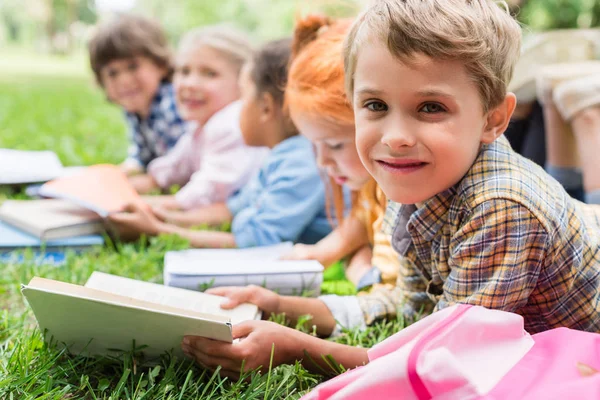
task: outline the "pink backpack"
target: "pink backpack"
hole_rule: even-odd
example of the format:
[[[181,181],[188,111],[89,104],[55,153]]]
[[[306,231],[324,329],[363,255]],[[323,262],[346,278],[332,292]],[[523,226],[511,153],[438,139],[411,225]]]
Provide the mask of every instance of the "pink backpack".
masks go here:
[[[437,312],[408,327],[369,350],[369,364],[349,371],[320,385],[303,398],[307,400],[326,399],[404,399],[426,399],[455,400],[482,399],[486,400],[515,399],[600,399],[600,348],[600,335],[563,328],[555,329],[531,336],[524,330],[522,317],[516,314],[466,305],[456,305]]]

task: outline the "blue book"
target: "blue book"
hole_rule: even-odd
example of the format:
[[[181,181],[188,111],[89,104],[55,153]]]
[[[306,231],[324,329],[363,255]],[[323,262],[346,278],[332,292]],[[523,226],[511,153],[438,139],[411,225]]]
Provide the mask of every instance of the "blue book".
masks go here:
[[[104,238],[100,235],[90,235],[54,240],[50,240],[43,242],[38,238],[32,235],[26,233],[12,226],[0,221],[0,252],[5,252],[17,249],[27,248],[31,248],[35,250],[42,249],[49,251],[63,250],[68,248],[78,250],[97,245],[104,245]]]

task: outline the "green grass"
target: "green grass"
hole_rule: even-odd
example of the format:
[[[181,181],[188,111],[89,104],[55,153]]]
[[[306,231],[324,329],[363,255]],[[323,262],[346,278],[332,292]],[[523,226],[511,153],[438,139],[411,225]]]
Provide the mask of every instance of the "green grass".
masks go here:
[[[68,253],[66,266],[36,265],[30,251],[24,251],[26,262],[19,264],[0,262],[0,399],[284,399],[296,399],[322,381],[322,377],[310,374],[299,365],[276,367],[268,374],[252,373],[239,381],[233,382],[203,370],[190,362],[165,358],[159,365],[151,368],[139,366],[133,354],[121,362],[107,359],[93,359],[69,355],[45,344],[33,317],[20,292],[20,285],[37,276],[81,284],[96,270],[153,282],[161,282],[163,257],[166,251],[187,248],[186,242],[174,237],[164,236],[131,244],[120,244],[94,249],[83,254]],[[124,158],[127,140],[120,110],[106,102],[87,71],[84,60],[80,57],[65,59],[32,56],[21,52],[3,51],[0,61],[0,147],[34,150],[53,149],[66,165],[120,162]],[[401,320],[377,325],[364,332],[347,332],[336,340],[349,345],[370,347],[399,330],[403,324]],[[341,283],[327,286],[329,291],[348,293],[354,288]],[[23,197],[22,193],[1,188],[0,197]]]

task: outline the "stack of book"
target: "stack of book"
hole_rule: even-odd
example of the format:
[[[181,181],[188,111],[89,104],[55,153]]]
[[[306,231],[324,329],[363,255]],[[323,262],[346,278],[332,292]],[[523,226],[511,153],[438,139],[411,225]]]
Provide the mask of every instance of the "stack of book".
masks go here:
[[[102,219],[112,212],[120,212],[127,203],[141,201],[139,196],[129,182],[126,176],[116,165],[98,165],[64,173],[58,159],[52,156],[52,152],[31,152],[40,154],[32,154],[3,150],[17,165],[19,159],[25,163],[24,157],[36,160],[29,172],[22,168],[3,166],[5,159],[0,164],[0,171],[4,168],[7,172],[0,184],[7,184],[39,182],[49,178],[57,177],[39,187],[39,195],[50,199],[40,200],[7,200],[0,207],[0,252],[5,252],[20,248],[31,248],[35,250],[58,251],[65,248],[82,249],[86,247],[103,244],[104,225]],[[46,173],[41,172],[45,167]]]

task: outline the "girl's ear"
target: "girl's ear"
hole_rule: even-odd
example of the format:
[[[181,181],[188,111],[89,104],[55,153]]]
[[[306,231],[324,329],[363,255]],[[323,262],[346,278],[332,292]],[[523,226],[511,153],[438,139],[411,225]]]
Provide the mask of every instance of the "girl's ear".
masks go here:
[[[260,118],[263,123],[273,119],[277,117],[277,106],[274,98],[271,93],[265,92],[260,95]]]
[[[512,115],[516,106],[516,96],[512,93],[507,93],[502,103],[488,112],[486,125],[480,141],[485,144],[493,143],[496,139],[506,131]]]

